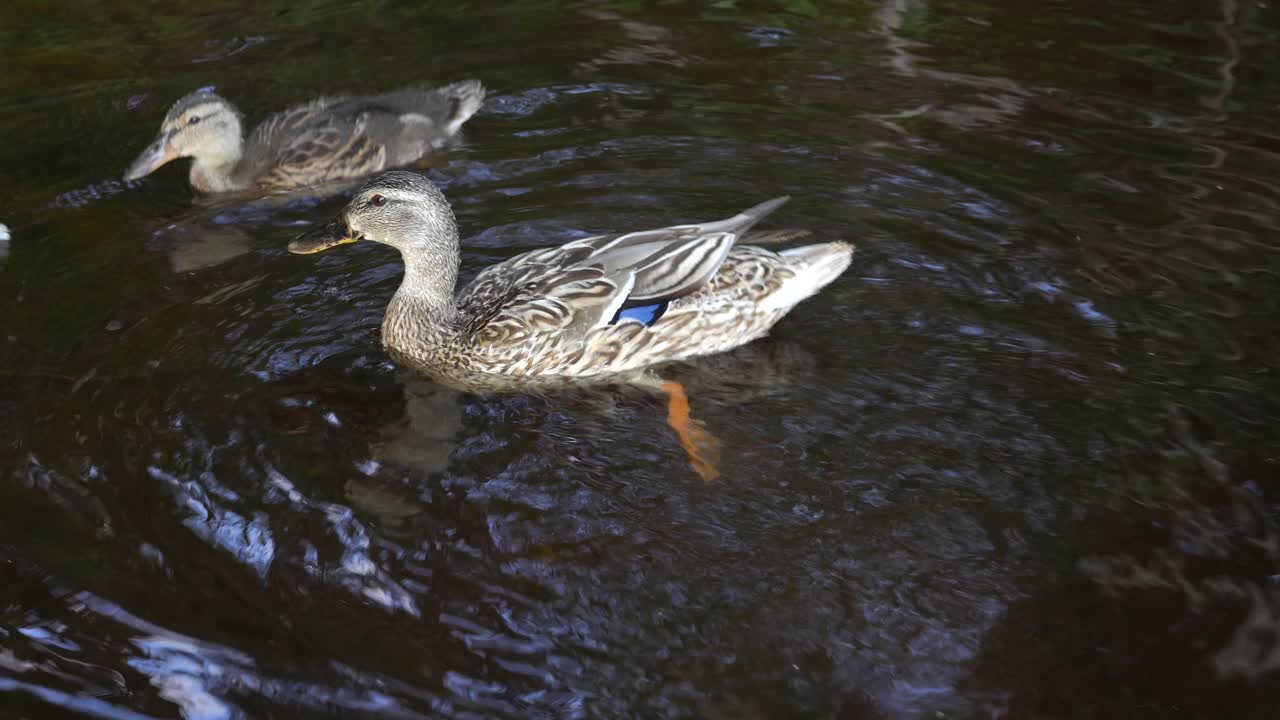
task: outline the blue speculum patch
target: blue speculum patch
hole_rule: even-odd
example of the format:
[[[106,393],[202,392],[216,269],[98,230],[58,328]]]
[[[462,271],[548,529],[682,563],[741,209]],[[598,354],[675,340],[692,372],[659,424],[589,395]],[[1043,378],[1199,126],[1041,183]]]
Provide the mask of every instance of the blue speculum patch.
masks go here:
[[[670,303],[669,299],[658,302],[633,305],[623,305],[609,324],[616,324],[624,320],[633,320],[638,321],[647,326],[653,325],[666,311]]]

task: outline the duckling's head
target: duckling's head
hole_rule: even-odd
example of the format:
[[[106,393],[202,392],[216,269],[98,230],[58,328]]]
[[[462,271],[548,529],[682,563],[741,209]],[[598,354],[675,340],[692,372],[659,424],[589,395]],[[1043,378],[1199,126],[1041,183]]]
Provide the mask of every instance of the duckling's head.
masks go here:
[[[387,244],[399,250],[408,259],[422,259],[439,262],[443,266],[457,263],[458,237],[454,215],[446,198],[439,189],[422,175],[406,171],[391,171],[369,180],[358,189],[336,221],[300,236],[289,244],[289,251],[299,254],[311,254],[342,244],[365,240]]]
[[[136,158],[124,175],[124,180],[134,180],[147,175],[172,160],[184,157],[194,158],[197,165],[225,170],[239,161],[242,151],[242,132],[239,113],[231,103],[213,92],[197,91],[178,100],[169,110],[154,141]]]

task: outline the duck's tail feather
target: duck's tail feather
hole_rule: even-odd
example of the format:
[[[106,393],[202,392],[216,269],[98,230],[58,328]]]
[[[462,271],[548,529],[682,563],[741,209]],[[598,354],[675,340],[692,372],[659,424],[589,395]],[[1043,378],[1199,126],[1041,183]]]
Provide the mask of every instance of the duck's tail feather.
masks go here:
[[[809,236],[811,231],[804,229],[784,229],[747,232],[738,239],[741,244],[762,245],[778,244],[795,240]]]
[[[850,243],[839,241],[805,246],[782,251],[778,253],[795,273],[795,277],[790,280],[778,291],[769,296],[765,303],[772,308],[785,311],[818,292],[833,281],[850,266],[854,248]]]
[[[439,87],[437,91],[450,100],[451,107],[447,120],[447,132],[451,134],[457,132],[465,122],[481,108],[485,99],[486,91],[480,80],[470,79]]]
[[[700,224],[701,231],[706,233],[725,232],[733,233],[739,238],[761,220],[789,200],[790,196],[782,196],[761,203],[724,220]]]

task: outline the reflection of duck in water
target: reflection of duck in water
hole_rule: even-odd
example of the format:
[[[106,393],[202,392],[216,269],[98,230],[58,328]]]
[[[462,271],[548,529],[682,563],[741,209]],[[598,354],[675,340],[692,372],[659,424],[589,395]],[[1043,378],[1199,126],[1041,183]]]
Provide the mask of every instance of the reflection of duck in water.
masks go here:
[[[435,89],[409,88],[378,96],[322,98],[271,116],[243,138],[240,114],[230,102],[209,91],[197,91],[178,100],[166,114],[158,137],[143,151],[125,173],[125,180],[138,179],[176,158],[191,157],[190,183],[197,191],[209,193],[247,190],[287,190],[354,179],[386,169],[412,163],[449,141],[482,104],[485,92],[479,81],[469,80]]]
[[[458,445],[457,435],[463,424],[463,410],[458,391],[408,371],[401,371],[397,374],[404,391],[404,417],[379,429],[380,440],[374,445],[373,460],[413,471],[429,476],[447,470],[451,455]],[[398,527],[423,512],[423,506],[416,494],[403,485],[390,483],[376,476],[350,478],[344,485],[344,496],[355,506],[378,517],[385,525]]]
[[[793,342],[765,341],[748,345],[731,353],[698,357],[671,367],[671,372],[679,377],[690,393],[721,406],[741,406],[785,393],[797,383],[813,377],[817,362],[815,357],[800,344]]]
[[[438,383],[406,367],[397,373],[404,400],[404,415],[379,427],[371,457],[381,465],[405,469],[427,476],[447,472],[460,443],[459,435],[464,425],[464,408],[469,401],[459,389]],[[729,353],[699,357],[665,366],[663,374],[677,379],[690,395],[723,407],[738,407],[787,392],[797,381],[812,377],[816,360],[801,344],[790,342],[758,342]],[[539,413],[555,412],[552,408],[567,410],[577,421],[614,425],[624,405],[652,398],[652,388],[625,384],[576,384],[557,389],[553,404],[543,406]],[[345,487],[349,500],[365,506],[357,497],[384,498],[384,505],[398,506],[405,515],[416,514],[414,495],[394,480],[389,483],[381,472],[368,477],[358,476],[347,481]],[[529,397],[528,387],[518,387],[520,397]],[[535,392],[531,394],[550,401],[554,397]],[[715,451],[713,447],[699,448],[705,454]],[[591,434],[591,425],[581,425]]]
[[[762,336],[793,307],[835,279],[849,264],[853,248],[844,241],[773,251],[736,242],[786,198],[768,201],[724,221],[581,239],[562,245],[519,255],[486,270],[454,296],[460,259],[458,234],[453,214],[441,191],[420,175],[396,170],[369,181],[356,193],[337,222],[306,234],[289,245],[294,253],[309,253],[367,238],[399,249],[406,264],[405,278],[387,309],[382,326],[383,341],[396,359],[449,383],[475,389],[528,388],[584,380],[637,383],[660,388],[670,396],[669,419],[699,472],[708,479],[718,473],[701,452],[713,440],[690,419],[687,398],[680,383],[662,382],[642,371],[652,365],[730,350]],[[757,243],[792,237],[793,233],[756,234]]]
[[[448,465],[450,455],[457,444],[455,438],[462,425],[462,409],[457,391],[408,372],[400,372],[400,378],[405,394],[405,415],[401,420],[383,428],[381,432],[383,440],[376,455],[377,459],[430,474],[444,471]]]
[[[247,233],[233,225],[190,220],[172,224],[156,233],[157,239],[163,241],[173,272],[184,273],[216,266],[248,253],[251,249],[250,239]]]

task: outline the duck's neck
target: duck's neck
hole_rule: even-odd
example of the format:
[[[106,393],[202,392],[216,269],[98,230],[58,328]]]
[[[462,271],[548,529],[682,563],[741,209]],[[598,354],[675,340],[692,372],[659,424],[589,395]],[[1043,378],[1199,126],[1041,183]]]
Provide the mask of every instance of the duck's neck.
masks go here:
[[[202,192],[224,192],[241,189],[244,184],[238,176],[237,172],[243,156],[243,140],[237,133],[234,142],[222,144],[215,153],[206,153],[195,157],[190,169],[189,179],[192,186]]]
[[[437,352],[455,339],[458,333],[458,313],[454,295],[458,264],[458,258],[428,257],[404,253],[405,272],[400,286],[388,306],[382,325],[383,343],[425,361],[432,360]]]

